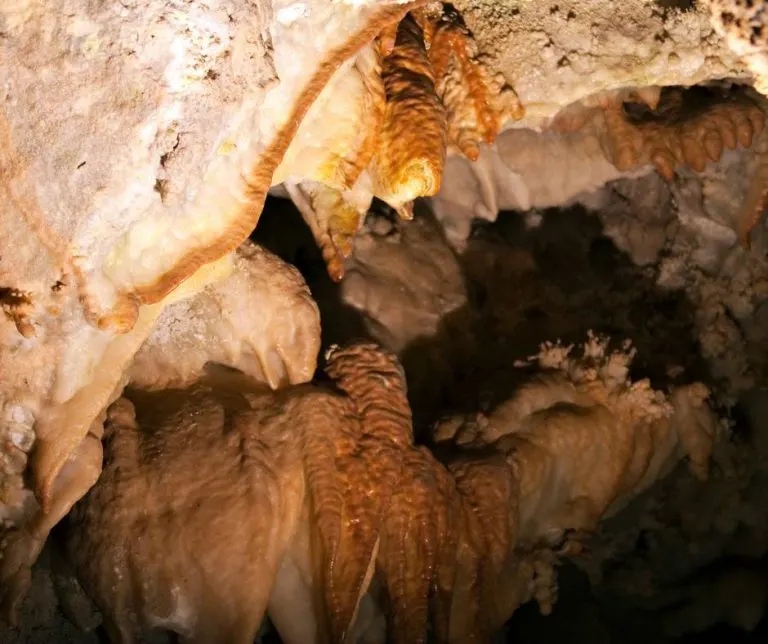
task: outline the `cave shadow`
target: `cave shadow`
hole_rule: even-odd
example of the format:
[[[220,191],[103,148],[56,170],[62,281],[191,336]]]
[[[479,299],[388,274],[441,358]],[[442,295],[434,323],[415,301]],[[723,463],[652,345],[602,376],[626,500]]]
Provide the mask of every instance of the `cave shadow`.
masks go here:
[[[321,345],[315,377],[323,380],[324,354],[328,347],[334,344],[344,344],[357,339],[376,341],[369,329],[375,321],[366,319],[363,313],[343,302],[340,284],[333,281],[328,274],[325,262],[309,228],[292,202],[281,198],[268,197],[257,227],[250,236],[251,240],[273,253],[299,270],[319,308],[321,321]],[[437,335],[416,344],[401,357],[408,379],[408,397],[414,414],[414,426],[417,433],[433,422],[442,402],[440,397],[441,389],[434,386],[444,381],[446,373],[454,372],[453,366],[446,372],[444,356],[456,356],[456,348],[469,330],[463,319],[470,310],[466,307],[444,323]],[[460,338],[448,337],[445,332],[459,330]],[[440,375],[437,379],[427,364],[432,364]],[[458,326],[456,320],[463,320]]]
[[[302,275],[320,311],[322,336],[318,370],[322,367],[324,351],[332,344],[341,344],[353,338],[371,338],[365,327],[363,316],[359,312],[343,303],[341,295],[341,286],[330,279],[321,253],[309,228],[292,202],[283,198],[267,197],[258,225],[249,238],[298,269]]]
[[[638,352],[629,372],[633,379],[649,378],[653,386],[660,389],[699,380],[710,385],[712,380],[694,331],[694,306],[683,291],[663,290],[657,285],[658,267],[639,267],[604,234],[600,220],[580,206],[564,209],[548,209],[539,214],[539,225],[530,225],[531,217],[517,212],[502,212],[494,223],[476,222],[465,252],[458,257],[468,295],[467,304],[444,317],[435,336],[416,338],[400,354],[408,379],[408,392],[414,415],[414,430],[418,438],[428,435],[428,429],[442,414],[490,412],[514,393],[526,371],[512,368],[514,362],[536,354],[542,342],[560,340],[565,344],[585,342],[589,330],[610,336],[613,349],[629,338]],[[329,345],[361,338],[371,339],[362,314],[342,302],[340,285],[329,279],[322,255],[297,209],[287,200],[268,197],[258,226],[250,238],[300,270],[320,310],[322,326],[322,345],[318,368],[322,367],[324,351]]]
[[[755,644],[768,642],[768,618],[763,617],[752,633],[724,623],[719,623],[698,632],[693,632],[677,637],[665,635],[659,622],[659,613],[643,611],[620,597],[612,597],[594,590],[584,572],[571,562],[565,561],[558,571],[558,602],[549,616],[542,616],[535,602],[529,602],[519,607],[505,627],[505,642],[517,644],[616,644],[722,644],[729,642],[736,644]]]
[[[515,361],[537,354],[541,342],[561,340],[565,344],[584,342],[589,330],[610,336],[613,349],[629,338],[638,352],[629,372],[633,379],[648,378],[656,389],[698,380],[712,385],[712,378],[695,334],[695,307],[682,290],[664,290],[657,285],[658,265],[639,267],[605,235],[599,218],[579,206],[565,209],[549,209],[535,215],[504,211],[494,223],[476,222],[465,252],[458,257],[468,296],[467,304],[444,317],[435,336],[418,338],[400,355],[407,374],[416,435],[424,439],[431,424],[445,413],[490,412],[513,393],[527,372],[511,368]],[[505,628],[507,641],[544,643],[550,641],[633,644],[650,641],[667,644],[673,641],[662,637],[653,617],[620,603],[606,602],[593,591],[583,571],[568,561],[559,570],[560,598],[551,616],[540,616],[535,601],[520,607]],[[322,256],[307,226],[291,202],[269,198],[260,222],[251,238],[300,270],[321,310],[323,348],[355,338],[370,338],[362,314],[342,303],[340,286],[329,279]],[[736,642],[765,641],[765,619],[758,630],[762,640],[722,626],[677,641],[683,643],[722,641],[726,634]],[[280,641],[273,631],[263,641]]]
[[[469,298],[466,305],[445,317],[436,336],[419,339],[407,347],[401,358],[409,377],[409,395],[417,428],[426,428],[443,412],[489,411],[508,397],[516,389],[521,373],[510,368],[515,360],[534,354],[541,342],[560,338],[565,342],[583,342],[589,329],[610,334],[616,342],[630,337],[639,351],[631,372],[634,378],[649,377],[655,387],[694,380],[711,381],[693,332],[693,307],[682,292],[665,291],[656,287],[656,268],[639,268],[604,235],[598,218],[579,208],[544,211],[541,226],[530,228],[521,213],[501,213],[496,223],[476,225],[466,252],[459,258]],[[252,239],[301,271],[322,313],[322,347],[360,337],[370,337],[360,313],[342,303],[339,285],[329,279],[322,256],[306,224],[289,201],[269,197]],[[521,606],[510,625],[516,642],[534,641],[544,644],[544,626],[557,630],[552,618],[572,619],[573,606],[584,606],[586,593],[592,594],[571,564],[560,569],[561,599],[551,617],[538,617],[535,602]],[[722,641],[726,632],[733,641],[768,641],[765,618],[754,637],[745,640],[743,634],[719,626],[706,637],[679,640],[684,643]],[[106,641],[103,628],[74,640],[63,634],[59,641]],[[279,636],[268,630],[261,642],[279,642]],[[680,365],[682,371],[674,377],[667,372],[670,364]],[[625,628],[632,616],[623,616],[615,630]],[[535,632],[531,640],[522,635]]]
[[[440,383],[435,382],[439,369],[430,366],[432,387],[441,390],[430,394],[430,413],[422,414],[422,426],[430,423],[429,414],[488,412],[509,398],[520,382],[521,370],[512,368],[514,362],[536,354],[542,342],[560,340],[565,344],[585,342],[589,330],[610,336],[610,348],[618,348],[627,338],[638,351],[629,373],[633,379],[649,378],[655,389],[699,380],[710,385],[712,379],[695,335],[694,306],[683,291],[663,290],[657,284],[657,267],[638,267],[604,235],[600,219],[580,207],[543,211],[539,226],[528,226],[529,218],[520,213],[502,212],[495,223],[477,223],[465,252],[459,257],[469,296],[467,306],[446,316],[436,337],[419,339],[406,348],[402,358],[405,365],[434,364],[434,355],[451,364]]]

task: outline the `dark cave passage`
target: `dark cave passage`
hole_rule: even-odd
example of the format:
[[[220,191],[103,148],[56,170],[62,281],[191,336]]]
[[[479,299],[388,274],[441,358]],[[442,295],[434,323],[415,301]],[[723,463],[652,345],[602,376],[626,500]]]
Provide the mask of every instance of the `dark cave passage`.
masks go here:
[[[677,637],[664,636],[661,626],[665,614],[663,610],[657,612],[640,610],[625,598],[592,588],[585,574],[571,563],[565,563],[558,571],[560,595],[552,615],[542,616],[534,603],[530,602],[520,607],[508,624],[506,630],[506,642],[518,644],[554,644],[558,643],[585,644],[723,644],[730,642],[737,644],[756,644],[768,641],[768,620],[764,617],[752,632],[724,623],[717,624],[698,632],[693,632]],[[760,566],[760,561],[752,560],[753,565]]]
[[[699,380],[706,382],[713,380],[695,334],[695,309],[684,291],[658,287],[658,264],[639,267],[605,235],[599,218],[580,206],[566,209],[550,209],[537,214],[501,213],[496,223],[476,223],[465,254],[458,258],[468,295],[467,305],[445,316],[436,335],[411,342],[401,354],[409,379],[409,394],[417,427],[421,432],[445,412],[489,411],[509,397],[517,383],[508,366],[536,353],[541,342],[561,339],[565,344],[582,342],[588,331],[610,335],[614,347],[629,339],[639,352],[632,366],[632,379],[648,378],[656,389]],[[559,599],[552,616],[542,617],[534,601],[522,606],[508,623],[503,641],[543,644],[547,642],[637,644],[648,642],[689,644],[725,641],[744,642],[765,641],[766,619],[753,634],[723,624],[680,638],[665,637],[660,630],[661,613],[644,611],[631,601],[591,587],[588,579],[578,567],[567,562],[559,571]],[[302,219],[290,203],[271,198],[253,238],[300,269],[321,309],[324,346],[371,333],[360,313],[343,303],[340,287],[328,278],[323,259]],[[277,634],[270,632],[263,641],[278,642]]]
[[[695,308],[684,291],[658,287],[658,262],[640,268],[606,236],[599,217],[581,207],[530,213],[504,212],[495,223],[476,223],[465,253],[455,257],[467,295],[466,303],[443,318],[435,335],[416,338],[400,354],[409,379],[409,394],[417,430],[423,438],[430,424],[446,413],[488,412],[507,399],[519,383],[520,374],[511,375],[511,364],[536,353],[541,342],[561,339],[565,344],[583,342],[588,331],[609,335],[615,348],[628,339],[639,352],[632,366],[632,379],[649,378],[654,388],[712,379],[695,333]],[[766,641],[766,618],[752,633],[724,624],[676,638],[662,635],[663,610],[648,610],[632,597],[614,593],[613,586],[592,585],[580,562],[565,561],[558,571],[559,599],[552,614],[543,618],[533,600],[519,608],[495,642],[599,644],[706,644],[727,641],[750,643]],[[377,336],[376,320],[344,303],[341,285],[332,282],[310,231],[291,202],[271,197],[251,238],[300,270],[321,310],[323,348],[355,338]],[[368,223],[377,244],[399,228],[416,224],[398,221],[386,208],[369,212]],[[620,574],[623,560],[632,556],[643,556],[653,538],[640,529],[633,543],[605,565],[606,574]],[[95,644],[107,641],[103,626],[79,638],[68,626],[57,641],[46,634],[43,640]],[[754,422],[748,407],[736,409],[734,436],[748,443]],[[265,644],[277,644],[281,640],[267,620],[261,639]],[[396,278],[406,284],[413,278],[412,265],[405,262]],[[664,490],[691,478],[681,467]],[[168,633],[157,632],[149,643],[173,642]],[[41,579],[48,574],[45,556],[35,574]],[[431,216],[421,208],[416,218]],[[397,318],[407,327],[409,318]]]
[[[490,410],[509,396],[517,382],[510,378],[510,364],[536,353],[542,342],[560,339],[565,344],[582,342],[589,331],[610,336],[614,347],[629,339],[639,352],[632,366],[632,379],[649,378],[654,387],[662,388],[671,384],[711,380],[693,329],[693,307],[683,291],[666,291],[657,286],[657,267],[638,267],[604,235],[599,219],[581,207],[553,209],[541,213],[541,225],[528,228],[525,215],[513,212],[501,213],[496,223],[477,223],[467,249],[459,260],[468,294],[466,306],[445,316],[435,337],[417,338],[401,355],[410,379],[409,395],[419,431],[434,421],[440,413]],[[281,199],[270,199],[252,239],[295,265],[302,273],[320,307],[324,346],[370,335],[360,314],[342,301],[340,286],[331,282],[312,236],[292,204]]]

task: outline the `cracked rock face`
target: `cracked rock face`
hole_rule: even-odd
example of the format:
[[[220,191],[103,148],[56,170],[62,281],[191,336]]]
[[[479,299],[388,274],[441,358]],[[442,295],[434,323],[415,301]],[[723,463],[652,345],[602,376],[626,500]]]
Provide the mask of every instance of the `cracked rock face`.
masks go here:
[[[732,83],[763,89],[765,46],[757,3],[700,2],[683,11],[648,0],[634,0],[617,7],[595,0],[552,3],[460,1],[451,6],[414,0],[203,2],[136,0],[109,4],[72,0],[61,3],[14,0],[0,4],[0,350],[0,516],[3,522],[2,602],[10,611],[29,583],[29,570],[51,528],[89,488],[100,472],[102,415],[130,379],[147,387],[189,383],[209,360],[238,368],[273,387],[304,382],[312,377],[319,343],[317,310],[300,278],[281,262],[242,244],[256,225],[268,190],[278,184],[297,204],[322,250],[330,271],[340,280],[364,214],[376,196],[407,218],[416,197],[434,197],[434,209],[455,249],[462,250],[473,218],[492,220],[503,207],[525,209],[578,201],[608,180],[642,174],[706,173],[713,183],[727,177],[729,152],[746,149],[746,193],[735,220],[701,225],[703,235],[729,235],[746,245],[764,204],[767,172],[763,97]],[[724,211],[706,180],[701,195],[679,186],[680,199],[704,200],[710,212]],[[690,109],[684,87],[715,82],[701,108]],[[443,312],[458,307],[464,294],[457,285],[449,299],[432,307]],[[552,156],[576,159],[583,172],[548,166]],[[701,256],[702,271],[720,260]],[[529,144],[544,129],[546,143]],[[434,328],[436,321],[425,314],[424,329]]]

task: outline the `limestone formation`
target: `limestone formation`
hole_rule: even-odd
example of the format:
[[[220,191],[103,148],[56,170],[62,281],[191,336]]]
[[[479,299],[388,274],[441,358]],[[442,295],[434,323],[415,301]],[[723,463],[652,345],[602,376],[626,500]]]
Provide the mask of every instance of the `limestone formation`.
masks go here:
[[[439,643],[486,642],[521,603],[534,596],[547,613],[555,600],[555,566],[559,551],[575,547],[574,536],[593,532],[601,518],[669,472],[671,466],[688,454],[695,470],[706,477],[715,420],[705,402],[707,389],[697,383],[666,398],[643,381],[632,383],[626,376],[632,352],[607,353],[606,342],[591,337],[576,357],[565,347],[544,347],[537,363],[549,373],[527,383],[489,420],[490,430],[472,438],[443,432],[436,455],[414,444],[403,371],[394,356],[368,343],[329,350],[326,372],[341,393],[314,384],[269,393],[241,374],[214,371],[188,388],[154,392],[130,391],[107,412],[105,474],[69,517],[68,555],[82,584],[101,609],[112,641],[131,642],[141,630],[168,629],[192,641],[251,642],[267,610],[285,642],[341,642],[366,632],[354,623],[375,573],[382,591],[367,598],[386,619],[387,637],[398,642],[425,642],[430,621]]]
[[[655,167],[667,176],[709,169],[727,148],[750,148],[750,178],[734,229],[745,247],[765,205],[768,171],[763,97],[733,84],[766,90],[763,2],[698,2],[687,8],[665,8],[654,0],[537,2],[459,0],[453,5],[416,0],[206,0],[127,0],[119,2],[1,0],[0,5],[0,397],[0,600],[11,614],[29,582],[29,570],[52,528],[97,480],[100,471],[102,422],[107,408],[131,378],[144,385],[189,384],[208,360],[227,364],[275,387],[308,381],[314,370],[319,331],[317,312],[299,278],[282,264],[241,246],[258,222],[267,191],[280,186],[296,201],[324,253],[331,275],[341,280],[364,214],[377,196],[408,218],[415,198],[435,196],[435,210],[455,246],[462,248],[473,218],[493,219],[500,208],[559,204],[610,179]],[[707,84],[712,95],[705,108],[686,109],[684,88]],[[586,162],[579,172],[541,166],[554,153]]]

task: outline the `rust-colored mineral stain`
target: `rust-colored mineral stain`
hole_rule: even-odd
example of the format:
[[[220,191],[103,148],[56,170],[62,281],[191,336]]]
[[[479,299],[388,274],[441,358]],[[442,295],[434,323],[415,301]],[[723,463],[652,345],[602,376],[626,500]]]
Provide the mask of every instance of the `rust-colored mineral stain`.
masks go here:
[[[29,294],[14,288],[8,287],[0,287],[0,308],[8,319],[12,321],[21,335],[26,338],[32,338],[35,334],[35,329],[29,318],[32,307],[32,301]]]
[[[751,234],[755,227],[760,223],[768,205],[768,159],[760,158],[758,162],[758,167],[750,178],[750,186],[737,219],[739,243],[746,250],[751,249]]]
[[[503,97],[498,83],[492,82],[486,69],[478,60],[477,48],[472,35],[458,12],[450,5],[445,5],[442,14],[438,16],[424,14],[423,21],[428,25],[429,41],[429,57],[435,75],[437,91],[446,108],[449,140],[470,160],[476,160],[480,153],[479,146],[481,142],[492,144],[507,119],[520,119],[523,115],[523,109],[509,88]]]
[[[668,89],[663,93],[656,109],[636,116],[624,107],[620,100],[604,102],[605,133],[604,140],[610,159],[619,170],[628,170],[651,162],[665,179],[671,180],[679,167],[686,165],[697,172],[703,171],[709,162],[718,162],[725,148],[750,147],[764,129],[765,114],[762,108],[745,93],[737,90],[724,95],[711,94],[694,103],[683,89]]]
[[[158,302],[203,265],[217,260],[234,250],[245,240],[256,226],[274,173],[309,109],[333,75],[344,62],[374,40],[383,30],[401,20],[407,12],[424,4],[428,0],[413,0],[401,4],[385,5],[375,10],[362,28],[341,45],[330,52],[320,64],[293,106],[285,125],[255,163],[247,177],[250,188],[248,193],[249,203],[237,205],[237,212],[223,214],[222,219],[233,222],[208,245],[191,249],[170,268],[153,282],[136,286],[133,292],[143,305]]]
[[[386,112],[372,168],[376,195],[396,209],[416,198],[436,195],[440,188],[446,153],[446,118],[444,108],[435,91],[433,71],[427,56],[422,30],[412,16],[407,16],[399,23],[395,44],[390,54],[383,59],[382,72],[386,94]]]

